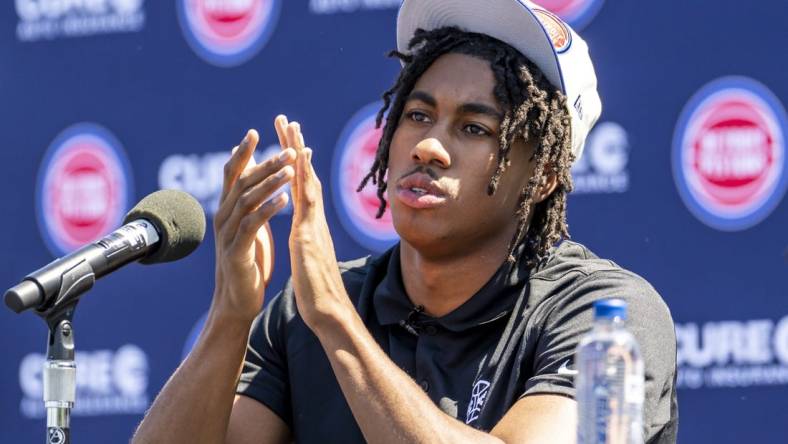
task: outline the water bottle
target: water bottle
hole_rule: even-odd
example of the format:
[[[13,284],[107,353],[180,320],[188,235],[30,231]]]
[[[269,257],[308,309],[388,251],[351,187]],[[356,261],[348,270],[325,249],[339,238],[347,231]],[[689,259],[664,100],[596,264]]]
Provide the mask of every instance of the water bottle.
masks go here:
[[[577,372],[575,383],[578,412],[578,444],[643,444],[642,412],[644,397],[644,365],[635,337],[624,328],[627,315],[626,303],[619,299],[598,300],[594,305],[594,324],[592,330],[582,338],[577,348],[575,360]]]

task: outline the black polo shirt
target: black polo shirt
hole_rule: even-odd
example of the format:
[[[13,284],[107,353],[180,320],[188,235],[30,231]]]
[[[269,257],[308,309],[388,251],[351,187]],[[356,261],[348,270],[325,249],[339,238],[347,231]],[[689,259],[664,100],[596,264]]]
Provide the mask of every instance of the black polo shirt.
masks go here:
[[[592,327],[592,302],[614,296],[628,301],[628,327],[638,340],[645,361],[646,381],[644,424],[647,442],[671,443],[676,441],[677,412],[675,386],[676,344],[673,324],[667,306],[647,281],[609,261],[599,259],[583,246],[567,240],[553,250],[547,262],[530,273],[523,264],[513,269],[503,265],[478,293],[454,311],[437,319],[421,313],[409,300],[402,283],[398,246],[378,257],[361,259],[339,265],[346,290],[367,328],[391,360],[415,380],[443,412],[471,426],[488,432],[520,397],[536,394],[574,395],[572,364],[574,350],[582,335]],[[340,388],[323,348],[298,314],[290,284],[270,302],[253,326],[242,375],[236,392],[262,402],[286,422],[299,443],[346,443],[365,442]]]

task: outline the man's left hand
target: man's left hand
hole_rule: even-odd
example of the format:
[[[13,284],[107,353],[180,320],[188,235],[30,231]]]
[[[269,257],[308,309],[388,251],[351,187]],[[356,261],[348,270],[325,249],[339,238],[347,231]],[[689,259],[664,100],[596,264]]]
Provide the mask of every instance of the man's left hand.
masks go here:
[[[286,116],[278,116],[275,122],[276,130],[283,148],[291,147],[295,149],[297,154],[295,176],[291,185],[294,209],[289,242],[293,288],[299,313],[307,325],[314,331],[333,320],[339,320],[345,309],[352,308],[340,276],[334,247],[325,216],[321,183],[311,163],[312,150],[305,147],[300,125],[296,122],[288,123]]]

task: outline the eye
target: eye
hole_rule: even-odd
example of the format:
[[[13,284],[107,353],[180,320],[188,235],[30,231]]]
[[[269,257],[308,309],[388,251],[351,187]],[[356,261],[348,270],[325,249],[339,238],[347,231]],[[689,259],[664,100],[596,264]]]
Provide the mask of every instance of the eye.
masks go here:
[[[425,113],[417,110],[413,110],[406,113],[406,117],[410,120],[421,123],[426,123],[430,121],[430,120],[429,116]]]
[[[476,136],[487,136],[493,134],[483,126],[476,124],[468,124],[463,127],[463,131],[471,135]]]

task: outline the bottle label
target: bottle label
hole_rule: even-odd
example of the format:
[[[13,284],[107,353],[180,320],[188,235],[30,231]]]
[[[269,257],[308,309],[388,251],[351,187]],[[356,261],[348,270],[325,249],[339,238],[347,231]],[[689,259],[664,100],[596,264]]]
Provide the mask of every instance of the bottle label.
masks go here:
[[[578,442],[582,444],[635,443],[642,443],[641,416],[642,405],[644,397],[642,371],[638,371],[630,358],[616,353],[608,354],[609,350],[591,350],[579,359],[580,378],[577,389],[579,427],[578,432]]]
[[[625,401],[628,403],[643,404],[645,396],[644,389],[644,381],[640,378],[635,377],[631,377],[626,379],[625,394]]]

